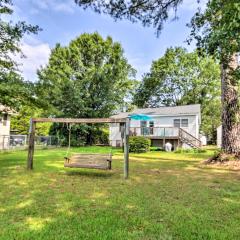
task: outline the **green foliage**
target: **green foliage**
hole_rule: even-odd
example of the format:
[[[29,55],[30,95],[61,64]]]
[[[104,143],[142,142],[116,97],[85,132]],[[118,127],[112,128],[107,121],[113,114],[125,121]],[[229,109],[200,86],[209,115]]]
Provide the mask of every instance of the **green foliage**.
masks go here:
[[[221,103],[220,100],[220,67],[212,58],[206,57],[199,57],[197,52],[188,53],[185,49],[178,47],[176,48],[170,48],[166,50],[164,56],[153,62],[150,72],[144,76],[143,80],[136,92],[134,99],[135,104],[141,107],[150,107],[169,106],[193,104],[201,104],[202,114],[202,123],[201,128],[203,132],[211,138],[216,138],[216,129],[220,124]]]
[[[150,149],[150,139],[140,136],[133,136],[135,137],[130,137],[129,140],[129,152],[139,153],[144,152],[148,152]]]
[[[63,117],[86,118],[108,117],[117,109],[122,105],[133,89],[135,82],[132,78],[135,72],[129,64],[123,54],[123,50],[120,44],[114,41],[108,36],[105,40],[97,33],[92,34],[83,34],[71,42],[69,46],[63,47],[58,44],[53,49],[47,66],[38,71],[39,79],[37,86],[37,91],[39,99],[44,99],[46,104],[55,109],[55,115]],[[76,131],[76,139],[79,139],[79,135],[85,135],[85,143],[90,144],[98,141],[92,132],[96,131],[92,125],[87,125],[82,129],[75,127],[72,132]]]
[[[150,151],[164,151],[164,149],[160,147],[150,147]]]
[[[28,82],[24,82],[20,76],[18,72],[18,67],[12,56],[17,53],[21,54],[20,43],[21,40],[25,34],[36,33],[40,30],[38,26],[29,25],[22,21],[20,21],[14,24],[10,21],[6,21],[3,19],[13,13],[12,7],[12,0],[0,0],[0,103],[12,107],[19,107],[21,103],[31,100],[34,104],[34,98],[32,98],[32,84]]]
[[[39,78],[39,82],[37,83],[38,93],[45,101],[51,105],[64,117],[107,117],[124,102],[125,97],[127,97],[134,83],[130,78],[135,73],[123,55],[123,49],[119,43],[114,43],[110,37],[105,40],[97,33],[93,34],[83,34],[71,42],[68,47],[63,47],[59,44],[53,49],[47,66],[38,72]]]
[[[56,136],[62,146],[67,146],[69,142],[69,130],[71,133],[70,139],[71,143],[71,146],[80,146],[97,144],[101,144],[108,145],[109,143],[109,135],[107,126],[100,124],[75,124],[70,126],[70,125],[59,123],[55,123],[51,126],[50,131],[50,135],[52,135]]]
[[[197,45],[199,49],[213,55],[219,59],[221,63],[228,64],[230,63],[230,60],[233,54],[240,52],[240,30],[239,32],[240,24],[240,2],[235,0],[210,0],[207,5],[206,11],[202,12],[200,11],[196,13],[189,25],[192,29],[191,34],[189,41],[193,39],[197,40]]]
[[[151,25],[157,29],[157,34],[159,34],[163,28],[163,24],[169,17],[169,13],[171,9],[176,12],[178,5],[184,0],[150,0],[152,1],[134,0],[127,1],[121,0],[113,0],[109,1],[97,0],[74,0],[77,4],[85,9],[90,8],[94,10],[95,12],[108,14],[116,20],[121,19],[127,19],[133,22],[138,22],[138,21],[142,22],[143,26],[151,26]]]
[[[34,117],[41,117],[44,115],[44,111],[41,109],[35,107],[23,106],[22,106],[19,111],[17,115],[11,117],[11,130],[13,130],[17,132],[17,134],[28,134],[29,130],[30,123],[30,119]],[[51,123],[38,123],[36,127],[36,134],[39,136],[48,136],[51,125]]]

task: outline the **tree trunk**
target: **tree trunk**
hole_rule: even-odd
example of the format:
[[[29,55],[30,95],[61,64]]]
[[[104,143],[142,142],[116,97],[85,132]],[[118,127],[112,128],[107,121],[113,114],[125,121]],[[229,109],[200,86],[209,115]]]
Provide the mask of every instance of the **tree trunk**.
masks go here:
[[[231,154],[235,154],[240,155],[240,107],[238,97],[239,97],[238,88],[238,82],[233,75],[234,70],[236,70],[238,64],[236,55],[234,55],[231,60],[230,64],[222,64],[221,69],[222,93],[222,148],[225,153]]]

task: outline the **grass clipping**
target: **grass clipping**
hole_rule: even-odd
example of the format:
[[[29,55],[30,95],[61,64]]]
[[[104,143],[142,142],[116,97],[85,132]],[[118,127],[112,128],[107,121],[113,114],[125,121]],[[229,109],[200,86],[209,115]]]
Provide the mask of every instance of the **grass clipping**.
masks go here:
[[[236,170],[240,170],[240,156],[235,154],[228,154],[221,151],[216,151],[214,155],[206,160],[205,159],[202,163],[206,165],[212,165],[225,167],[229,169]]]

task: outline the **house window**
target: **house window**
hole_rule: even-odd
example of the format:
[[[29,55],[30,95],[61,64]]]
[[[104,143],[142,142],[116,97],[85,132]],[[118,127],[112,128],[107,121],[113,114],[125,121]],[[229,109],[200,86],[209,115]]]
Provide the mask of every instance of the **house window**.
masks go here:
[[[181,119],[181,127],[188,127],[188,119]]]
[[[124,123],[120,123],[119,126],[119,132],[122,132],[124,129]]]
[[[181,127],[180,124],[180,119],[174,119],[174,127],[180,128]]]
[[[154,129],[154,123],[155,122],[151,121],[149,123],[149,134],[152,135],[153,135]]]
[[[3,126],[7,126],[7,122],[8,116],[9,115],[5,114],[3,116]]]
[[[181,128],[179,127],[187,128],[188,126],[188,119],[174,119],[174,127]]]
[[[141,131],[141,135],[147,135],[147,121],[141,121],[140,123]]]
[[[124,138],[124,123],[120,123],[119,126],[119,131],[121,134],[121,138]]]
[[[149,122],[149,126],[150,128],[154,127],[154,122],[152,121]]]

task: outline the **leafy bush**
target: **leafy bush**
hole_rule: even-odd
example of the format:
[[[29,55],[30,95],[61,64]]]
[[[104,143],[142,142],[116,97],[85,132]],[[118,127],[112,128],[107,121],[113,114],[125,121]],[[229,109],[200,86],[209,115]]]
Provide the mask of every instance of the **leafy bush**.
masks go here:
[[[163,151],[165,150],[161,147],[150,147],[150,151]]]
[[[150,139],[140,136],[133,136],[135,137],[130,137],[129,140],[129,152],[140,153],[144,152],[148,152],[150,149]]]
[[[207,151],[204,149],[196,149],[192,148],[186,149],[182,148],[178,148],[175,152],[176,153],[204,153]]]

